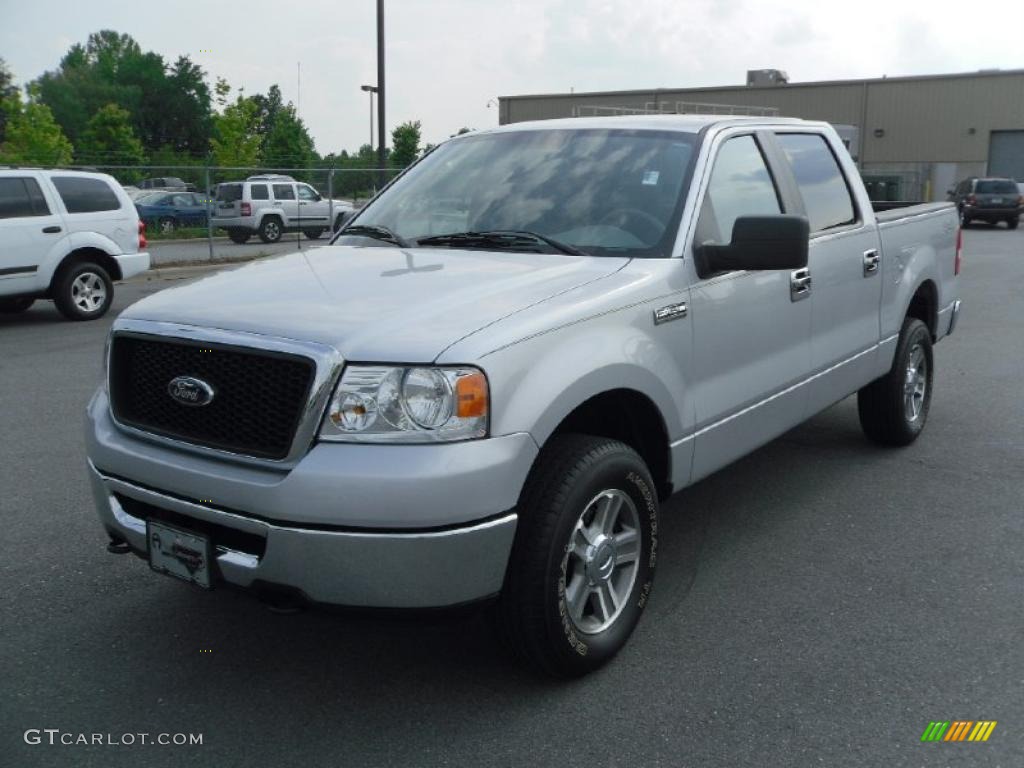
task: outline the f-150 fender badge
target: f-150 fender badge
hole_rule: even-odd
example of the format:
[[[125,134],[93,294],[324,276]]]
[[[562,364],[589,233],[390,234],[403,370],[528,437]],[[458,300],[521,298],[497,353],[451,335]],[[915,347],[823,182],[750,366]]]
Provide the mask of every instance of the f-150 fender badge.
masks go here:
[[[673,304],[654,310],[653,316],[655,326],[660,324],[685,317],[688,313],[688,308],[685,302]]]

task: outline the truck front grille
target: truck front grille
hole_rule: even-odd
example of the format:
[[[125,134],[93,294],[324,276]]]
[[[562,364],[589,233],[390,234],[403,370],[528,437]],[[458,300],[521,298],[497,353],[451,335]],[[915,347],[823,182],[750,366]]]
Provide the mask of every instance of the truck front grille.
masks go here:
[[[110,352],[109,385],[112,410],[117,421],[127,426],[177,440],[259,458],[279,460],[288,456],[314,380],[315,366],[314,360],[298,355],[156,336],[114,335]],[[169,394],[170,382],[178,377],[194,377],[209,385],[214,393],[212,401],[200,407],[184,404]]]

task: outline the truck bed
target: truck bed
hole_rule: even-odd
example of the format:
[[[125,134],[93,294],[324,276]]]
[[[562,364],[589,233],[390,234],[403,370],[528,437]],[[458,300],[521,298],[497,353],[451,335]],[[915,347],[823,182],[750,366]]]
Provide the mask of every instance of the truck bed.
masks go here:
[[[915,201],[872,201],[872,207],[876,214],[876,219],[879,224],[892,222],[903,218],[935,212],[953,206],[950,202],[935,202],[931,203]]]

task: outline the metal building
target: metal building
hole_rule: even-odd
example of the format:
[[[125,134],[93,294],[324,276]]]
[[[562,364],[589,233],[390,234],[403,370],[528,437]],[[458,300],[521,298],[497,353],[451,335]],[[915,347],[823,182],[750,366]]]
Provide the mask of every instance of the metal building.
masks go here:
[[[1008,176],[1024,182],[1024,69],[938,75],[797,83],[793,83],[779,70],[755,70],[748,73],[748,85],[718,87],[510,96],[499,98],[499,123],[600,114],[704,112],[740,114],[768,114],[822,120],[846,126],[843,135],[860,166],[871,195],[877,199],[942,199],[955,181],[973,175]]]

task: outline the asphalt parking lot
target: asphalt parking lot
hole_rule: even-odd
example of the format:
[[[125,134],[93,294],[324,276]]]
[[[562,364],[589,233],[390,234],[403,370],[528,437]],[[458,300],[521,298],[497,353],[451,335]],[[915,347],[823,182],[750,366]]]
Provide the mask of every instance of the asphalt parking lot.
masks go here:
[[[921,439],[907,450],[880,450],[864,442],[852,397],[745,459],[674,497],[663,512],[658,576],[649,609],[626,651],[608,667],[584,680],[555,684],[524,673],[503,655],[481,615],[394,617],[317,612],[280,616],[242,595],[221,589],[206,594],[154,574],[135,557],[108,555],[87,487],[82,427],[84,406],[100,378],[103,339],[114,314],[91,324],[64,323],[45,301],[20,317],[0,317],[0,392],[2,396],[0,612],[0,766],[210,765],[353,766],[399,765],[502,766],[1018,766],[1024,764],[1024,316],[1024,231],[976,227],[965,233],[964,310],[957,333],[936,347],[936,380],[929,425]],[[75,733],[202,733],[203,746],[27,746],[24,731],[48,728]],[[998,720],[989,742],[921,744],[929,720]],[[151,279],[120,286],[115,310],[170,283]]]

